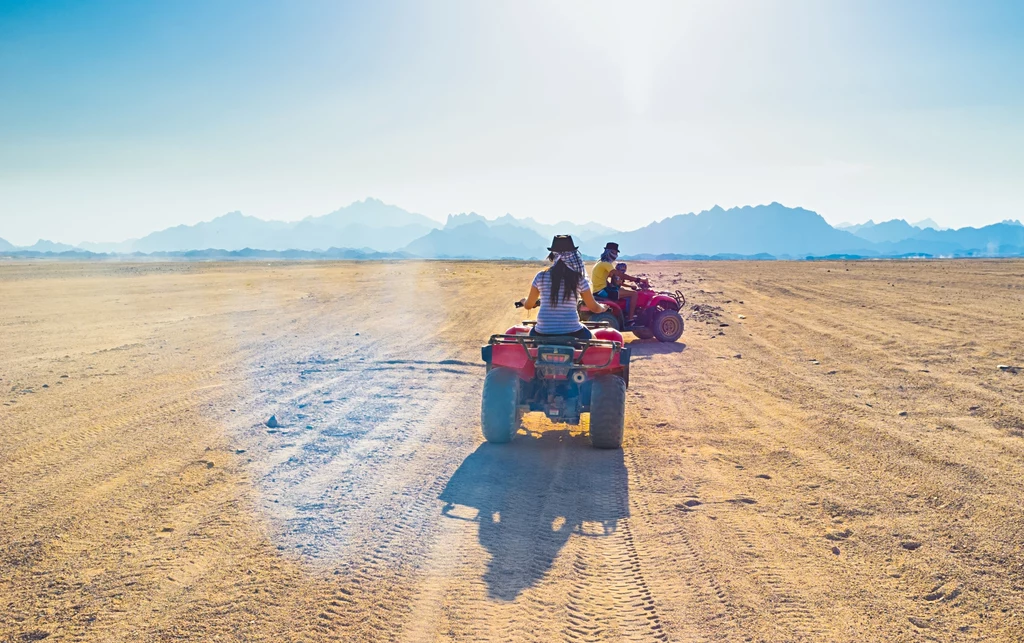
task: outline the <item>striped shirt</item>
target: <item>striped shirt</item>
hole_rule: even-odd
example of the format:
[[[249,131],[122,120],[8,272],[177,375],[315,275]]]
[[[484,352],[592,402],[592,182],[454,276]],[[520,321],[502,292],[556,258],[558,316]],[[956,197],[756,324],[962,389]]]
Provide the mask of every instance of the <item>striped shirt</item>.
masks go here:
[[[551,273],[546,270],[538,273],[535,278],[532,285],[537,288],[540,294],[540,304],[537,317],[536,332],[546,334],[573,333],[583,328],[578,314],[576,297],[571,297],[567,300],[562,300],[563,294],[559,288],[559,300],[557,304],[552,304],[550,299],[551,287]],[[581,275],[577,287],[577,294],[592,288],[585,275]]]

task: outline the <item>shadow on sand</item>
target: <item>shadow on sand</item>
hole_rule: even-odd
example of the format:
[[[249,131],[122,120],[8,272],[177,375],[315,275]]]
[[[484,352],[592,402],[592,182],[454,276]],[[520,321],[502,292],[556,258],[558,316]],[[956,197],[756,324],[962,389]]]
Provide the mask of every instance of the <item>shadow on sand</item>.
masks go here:
[[[490,597],[510,601],[542,579],[572,534],[584,537],[604,537],[614,532],[620,519],[628,518],[628,477],[621,450],[598,450],[591,447],[585,435],[573,436],[567,431],[548,431],[535,436],[520,436],[508,445],[483,444],[464,460],[438,498],[446,503],[441,513],[451,518],[477,522],[479,543],[489,551],[491,558],[484,576]]]
[[[653,339],[647,340],[636,340],[626,343],[632,353],[632,360],[647,359],[654,355],[671,354],[682,353],[686,348],[686,344],[679,342],[670,342],[666,343]]]

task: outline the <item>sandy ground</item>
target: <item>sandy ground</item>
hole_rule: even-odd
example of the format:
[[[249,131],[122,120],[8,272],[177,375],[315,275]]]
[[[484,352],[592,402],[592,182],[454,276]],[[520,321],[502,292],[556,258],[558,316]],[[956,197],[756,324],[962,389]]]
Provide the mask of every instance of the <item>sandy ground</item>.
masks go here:
[[[901,263],[675,263],[644,266],[656,281],[688,295],[687,329],[677,345],[635,341],[625,447],[610,453],[590,449],[585,436],[533,416],[511,446],[486,446],[479,433],[480,343],[519,318],[509,302],[524,295],[536,266],[510,263],[106,264],[3,264],[0,274],[0,641],[930,641],[1024,641],[1024,375],[1000,371],[997,364],[1024,365],[1024,262]],[[264,425],[273,413],[283,426]]]

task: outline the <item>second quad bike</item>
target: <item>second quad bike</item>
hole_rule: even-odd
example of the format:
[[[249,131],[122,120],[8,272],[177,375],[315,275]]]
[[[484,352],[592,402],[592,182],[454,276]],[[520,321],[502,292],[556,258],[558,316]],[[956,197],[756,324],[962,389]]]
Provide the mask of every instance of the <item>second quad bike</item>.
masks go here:
[[[600,302],[610,306],[610,310],[602,313],[592,314],[580,303],[580,318],[594,322],[606,322],[614,329],[632,332],[638,339],[649,339],[653,337],[662,342],[674,342],[683,334],[684,324],[680,312],[685,304],[685,298],[682,292],[677,290],[673,293],[654,290],[647,279],[642,279],[637,284],[638,297],[634,319],[628,322],[625,318],[627,302],[624,298],[619,300],[610,300],[596,296]]]
[[[506,443],[515,438],[524,412],[543,412],[554,422],[579,425],[582,413],[589,413],[589,436],[593,447],[611,449],[621,447],[624,430],[625,395],[629,379],[630,348],[624,346],[622,334],[605,323],[584,323],[593,331],[594,339],[582,340],[569,336],[530,336],[530,325],[534,322],[524,322],[492,337],[482,349],[482,357],[487,369],[483,389],[480,424],[485,438],[490,443]]]

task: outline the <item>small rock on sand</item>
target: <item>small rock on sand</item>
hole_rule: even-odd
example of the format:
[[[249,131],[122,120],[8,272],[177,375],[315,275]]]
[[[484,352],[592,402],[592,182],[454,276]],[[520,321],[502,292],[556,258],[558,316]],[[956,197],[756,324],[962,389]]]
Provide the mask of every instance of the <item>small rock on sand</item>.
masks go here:
[[[1020,367],[1009,365],[999,365],[997,367],[1000,371],[1007,372],[1015,374],[1020,371]]]
[[[899,414],[900,417],[906,417],[908,416],[908,412],[906,411],[901,411]]]
[[[276,415],[272,415],[265,423],[267,427],[272,428],[278,428],[281,426],[276,417]]]
[[[834,555],[840,555],[841,552],[839,547],[835,546],[833,546],[831,550]]]
[[[917,627],[921,629],[928,629],[930,626],[930,622],[925,619],[917,617],[909,617],[908,619],[910,623]]]

